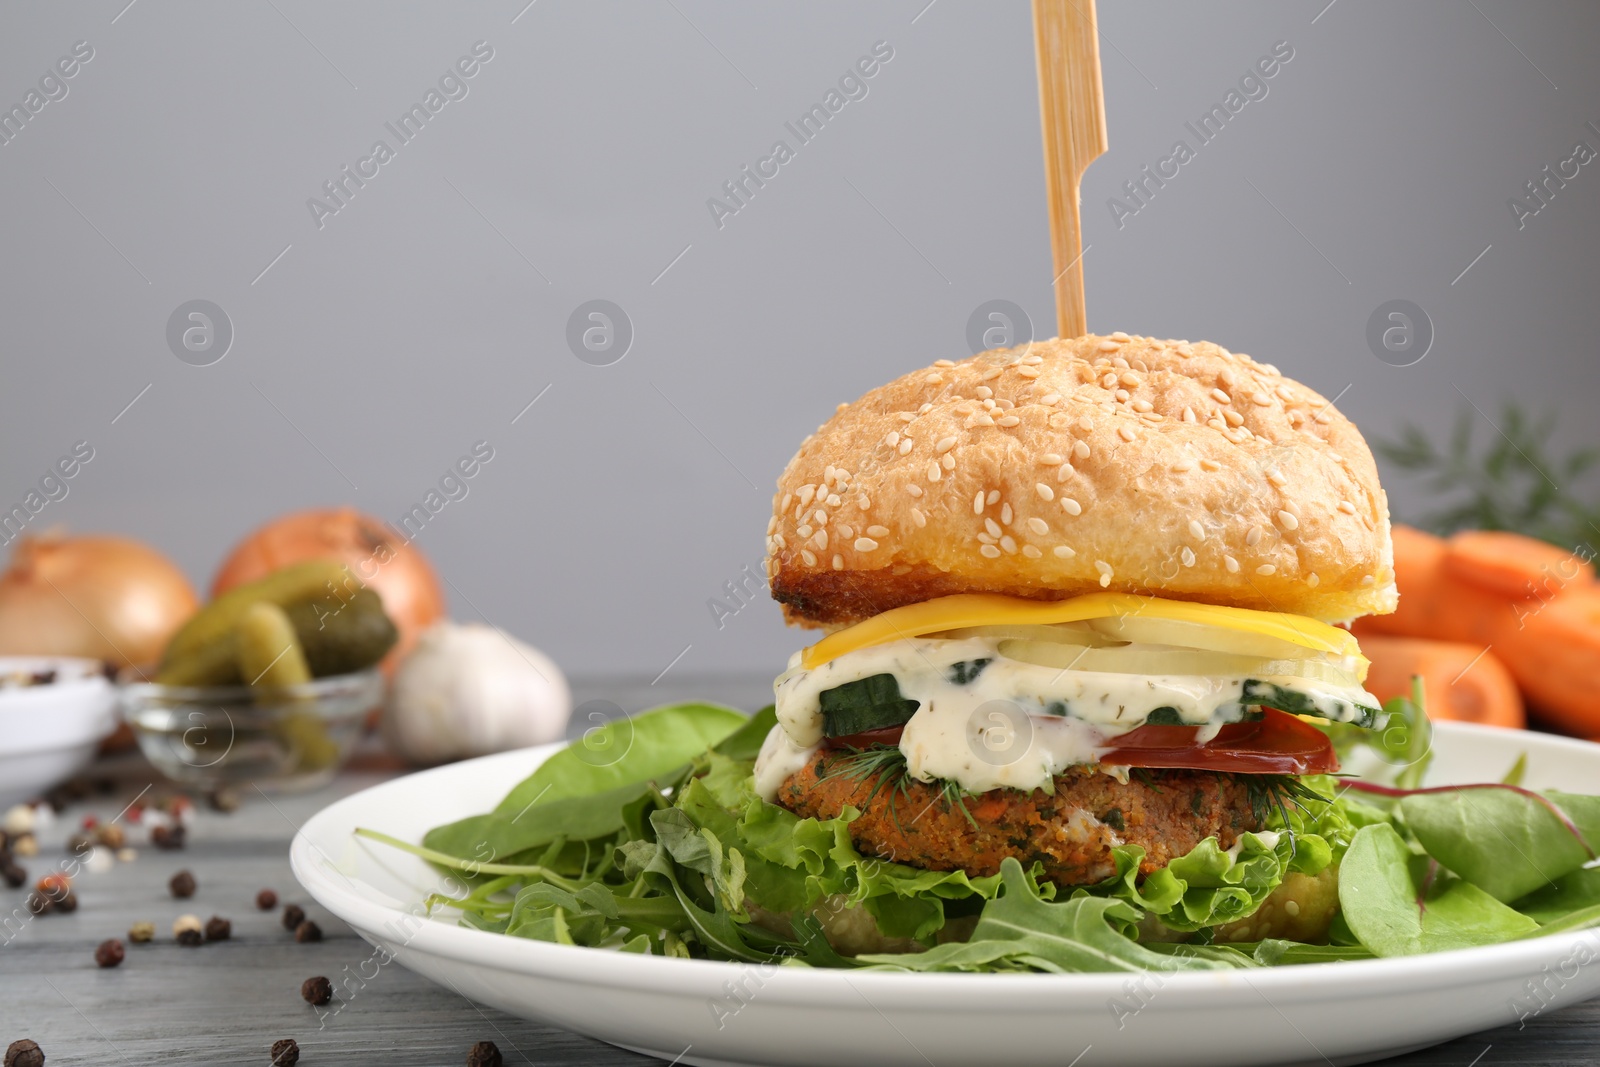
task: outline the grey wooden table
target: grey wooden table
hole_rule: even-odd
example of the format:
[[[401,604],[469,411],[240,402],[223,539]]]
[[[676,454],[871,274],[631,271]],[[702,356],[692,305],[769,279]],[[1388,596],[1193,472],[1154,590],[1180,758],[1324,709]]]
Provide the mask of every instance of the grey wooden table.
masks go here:
[[[330,785],[312,794],[285,796],[243,790],[240,809],[227,815],[198,804],[184,850],[165,852],[149,847],[144,828],[128,827],[138,859],[77,880],[78,910],[0,926],[0,1047],[27,1036],[41,1044],[51,1067],[70,1065],[268,1064],[272,1041],[292,1036],[306,1064],[461,1065],[474,1041],[495,1041],[509,1064],[628,1066],[656,1061],[551,1027],[522,1021],[473,1003],[396,965],[385,967],[323,1022],[299,996],[302,980],[322,974],[337,984],[371,955],[371,948],[345,925],[311,902],[291,877],[286,851],[296,828],[325,804],[399,773],[377,756],[365,752]],[[1535,1018],[1519,1029],[1507,1013],[1484,1021],[1494,1029],[1387,1062],[1462,1067],[1600,1064],[1600,1000]],[[147,785],[151,795],[174,792],[139,759],[123,757],[98,766],[94,773],[113,775],[117,790],[73,804],[41,836],[41,854],[23,862],[35,880],[68,857],[63,842],[88,813],[107,821]],[[577,687],[577,699],[612,699],[629,711],[693,691],[752,707],[765,683],[731,684],[685,679],[668,691],[643,686]],[[254,899],[261,888],[276,889],[282,903],[299,903],[325,933],[321,943],[298,944],[280,923],[280,910],[258,912]],[[231,919],[232,939],[189,948],[174,943],[171,922],[184,913]],[[109,937],[127,940],[128,926],[142,919],[157,925],[155,943],[128,946],[124,964],[100,970],[93,959],[96,944]],[[199,887],[190,900],[173,899],[167,880],[181,868],[193,872]],[[25,890],[0,889],[0,918],[24,914]],[[1319,1062],[1310,1049],[1284,1049],[1286,1059]],[[1239,1036],[1217,1034],[1197,1040],[1235,1041]]]

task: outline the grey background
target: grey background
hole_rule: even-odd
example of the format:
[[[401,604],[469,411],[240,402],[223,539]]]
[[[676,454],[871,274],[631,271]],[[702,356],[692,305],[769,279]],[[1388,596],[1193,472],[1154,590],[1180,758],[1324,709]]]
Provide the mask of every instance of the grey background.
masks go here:
[[[1,500],[14,503],[75,440],[89,439],[97,456],[36,522],[149,538],[204,583],[233,540],[274,512],[342,501],[395,521],[477,440],[491,441],[496,457],[418,538],[445,577],[454,616],[489,619],[548,650],[573,674],[775,673],[804,635],[785,631],[770,602],[744,608],[719,631],[705,602],[760,561],[771,485],[799,440],[844,400],[939,357],[963,357],[968,314],[992,297],[1016,301],[1048,337],[1054,319],[1029,8],[958,0],[773,5],[552,0],[440,4],[114,1],[0,7],[0,103],[9,109],[80,38],[96,55],[0,154]],[[1272,362],[1332,398],[1373,437],[1391,436],[1405,418],[1442,430],[1467,398],[1492,415],[1504,396],[1561,410],[1566,444],[1592,439],[1600,385],[1593,348],[1600,165],[1591,164],[1520,232],[1506,201],[1600,122],[1600,6],[1502,0],[1161,5],[1102,0],[1102,50],[1111,148],[1084,180],[1090,328],[1213,340]],[[776,139],[879,39],[895,54],[856,100],[719,231],[705,202]],[[1154,162],[1264,54],[1286,39],[1295,55],[1230,125],[1119,231],[1105,204],[1142,165]],[[361,155],[479,39],[495,58],[321,230],[305,202]],[[1436,326],[1432,353],[1413,368],[1385,366],[1366,347],[1368,314],[1394,297],[1420,303]],[[583,364],[566,347],[568,313],[596,297],[625,307],[636,333],[627,357],[607,368]],[[232,350],[211,367],[181,363],[164,342],[168,315],[191,299],[214,300],[233,320]],[[1415,511],[1415,493],[1391,478],[1396,512]]]

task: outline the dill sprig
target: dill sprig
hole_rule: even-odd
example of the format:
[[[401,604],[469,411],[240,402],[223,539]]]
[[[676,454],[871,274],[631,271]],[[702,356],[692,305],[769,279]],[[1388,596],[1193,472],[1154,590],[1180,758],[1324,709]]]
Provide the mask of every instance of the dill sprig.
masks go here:
[[[903,831],[898,814],[898,801],[903,798],[909,803],[912,779],[904,753],[895,745],[871,745],[864,748],[846,747],[842,754],[826,758],[818,780],[840,777],[858,785],[872,780],[872,789],[862,806],[869,806],[882,790],[889,788],[889,811],[897,830]],[[940,779],[935,782],[940,791],[946,810],[959,809],[975,830],[978,824],[965,804],[966,791],[954,780]]]
[[[1290,815],[1291,808],[1310,819],[1315,815],[1307,805],[1314,802],[1325,806],[1332,801],[1306,784],[1297,776],[1282,774],[1239,774],[1233,776],[1245,786],[1252,813],[1257,822],[1264,824],[1272,814],[1277,814],[1283,825],[1283,832],[1289,839],[1292,856],[1296,849],[1295,828]]]
[[[1437,446],[1417,425],[1404,425],[1397,440],[1375,442],[1375,451],[1399,469],[1423,477],[1426,490],[1443,501],[1443,507],[1417,518],[1417,524],[1443,536],[1462,529],[1508,530],[1538,538],[1570,550],[1600,544],[1600,505],[1588,505],[1570,495],[1571,485],[1600,462],[1600,448],[1582,448],[1561,456],[1550,452],[1556,419],[1553,413],[1533,416],[1508,400],[1487,447],[1480,450],[1474,436],[1477,413],[1472,407],[1461,408],[1448,443]]]

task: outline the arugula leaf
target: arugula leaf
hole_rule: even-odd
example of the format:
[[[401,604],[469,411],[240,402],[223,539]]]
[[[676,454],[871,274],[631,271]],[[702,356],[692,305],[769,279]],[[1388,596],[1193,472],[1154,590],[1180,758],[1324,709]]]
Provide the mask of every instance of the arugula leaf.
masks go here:
[[[553,754],[508,793],[495,810],[513,813],[566,798],[590,796],[627,785],[666,777],[749,723],[747,715],[732,708],[703,702],[688,702],[658,707],[629,718],[618,719],[593,728],[565,748]]]
[[[1363,946],[1381,958],[1497,943],[1537,930],[1536,922],[1508,907],[1477,886],[1438,869],[1427,856],[1413,853],[1393,826],[1381,824],[1363,827],[1355,836],[1340,868],[1339,895],[1343,917]]]
[[[1065,973],[1133,971],[1216,970],[1232,965],[1209,957],[1171,955],[1149,950],[1124,933],[1139,921],[1140,911],[1124,901],[1083,895],[1060,903],[1042,900],[1020,863],[1009,856],[1001,864],[1002,894],[985,905],[970,941],[941,944],[923,953],[862,955],[857,961],[887,968],[915,971],[979,970],[1004,961]]]

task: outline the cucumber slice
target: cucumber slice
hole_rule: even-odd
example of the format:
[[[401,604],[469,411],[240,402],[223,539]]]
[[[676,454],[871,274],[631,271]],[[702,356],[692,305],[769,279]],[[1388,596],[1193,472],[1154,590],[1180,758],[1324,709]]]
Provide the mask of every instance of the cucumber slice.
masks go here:
[[[1247,702],[1278,709],[1292,714],[1313,716],[1366,728],[1378,728],[1386,717],[1380,708],[1364,705],[1341,695],[1311,688],[1291,687],[1282,683],[1253,678],[1244,680],[1241,698]]]
[[[848,736],[876,729],[901,725],[908,721],[919,707],[919,702],[902,697],[896,678],[891,674],[883,673],[854,681],[820,692],[819,702],[824,722],[824,735],[828,737]]]

